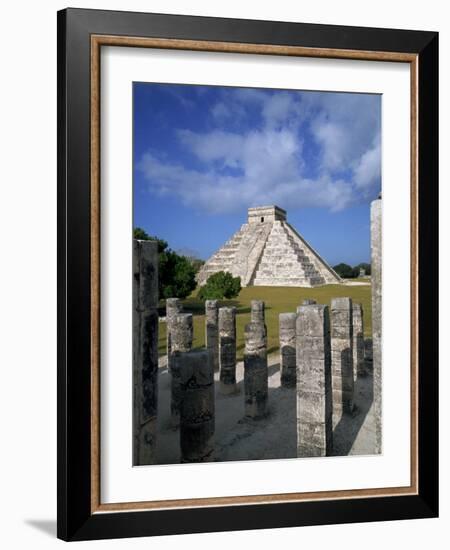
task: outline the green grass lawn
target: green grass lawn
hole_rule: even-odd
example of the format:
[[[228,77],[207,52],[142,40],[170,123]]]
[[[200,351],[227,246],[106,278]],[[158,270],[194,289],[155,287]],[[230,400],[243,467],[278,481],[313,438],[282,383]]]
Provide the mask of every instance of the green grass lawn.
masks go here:
[[[364,331],[366,337],[371,335],[371,286],[364,286],[327,285],[322,287],[312,288],[278,287],[247,287],[242,289],[238,297],[232,300],[225,300],[220,302],[220,306],[237,306],[237,355],[239,360],[243,358],[244,346],[244,327],[250,320],[250,302],[254,299],[260,299],[265,301],[266,311],[266,322],[268,333],[268,353],[274,352],[279,349],[278,334],[278,321],[280,313],[289,312],[295,312],[297,307],[303,300],[308,298],[315,299],[318,303],[330,305],[331,299],[337,297],[350,297],[356,302],[361,303],[364,311]],[[184,311],[193,314],[194,326],[194,338],[193,347],[202,347],[205,343],[205,331],[204,302],[199,300],[194,295],[183,301]],[[166,351],[166,323],[159,323],[159,355],[164,355]]]

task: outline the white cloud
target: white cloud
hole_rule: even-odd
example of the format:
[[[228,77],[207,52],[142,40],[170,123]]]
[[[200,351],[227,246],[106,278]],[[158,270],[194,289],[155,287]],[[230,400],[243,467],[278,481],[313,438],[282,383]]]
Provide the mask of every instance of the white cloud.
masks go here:
[[[373,147],[365,152],[359,159],[354,168],[354,180],[356,187],[364,191],[368,191],[381,180],[381,153],[380,140],[378,139]]]
[[[349,159],[349,141],[346,137],[345,128],[341,125],[328,121],[315,121],[313,128],[313,132],[317,141],[321,145],[322,153],[322,161],[324,168],[332,171],[343,170],[348,165]]]
[[[176,161],[164,160],[154,152],[148,152],[142,157],[139,167],[146,177],[152,193],[176,195],[184,204],[210,212],[232,212],[245,207],[264,203],[280,205],[290,209],[311,206],[325,207],[333,211],[341,210],[378,192],[381,178],[380,110],[371,98],[362,94],[300,93],[273,92],[253,89],[229,89],[222,92],[220,100],[210,107],[210,114],[214,129],[201,133],[186,129],[175,130],[175,137],[184,150],[192,155],[196,162],[185,166]],[[253,125],[241,121],[250,117],[251,112]],[[312,156],[311,147],[317,149]],[[304,150],[307,142],[310,150]],[[316,164],[311,171],[311,162]]]
[[[227,118],[231,115],[231,111],[224,102],[221,101],[214,104],[211,109],[211,113],[214,118],[218,120],[222,120]]]
[[[241,155],[244,142],[243,136],[218,130],[203,134],[198,134],[188,130],[178,130],[176,134],[181,143],[187,148],[200,160],[204,162],[222,161],[224,165],[232,167],[236,166]]]
[[[185,168],[181,165],[163,162],[150,153],[145,153],[138,167],[146,176],[149,182],[151,191],[160,195],[176,195],[186,205],[212,213],[226,213],[235,211],[239,208],[261,204],[278,204],[294,208],[317,206],[326,207],[333,211],[338,211],[349,205],[352,199],[352,186],[343,180],[334,181],[325,175],[316,180],[301,177],[290,166],[286,166],[286,170],[282,170],[283,163],[277,161],[266,163],[250,172],[240,176],[231,176],[212,170],[204,172]],[[272,185],[274,174],[279,185]]]

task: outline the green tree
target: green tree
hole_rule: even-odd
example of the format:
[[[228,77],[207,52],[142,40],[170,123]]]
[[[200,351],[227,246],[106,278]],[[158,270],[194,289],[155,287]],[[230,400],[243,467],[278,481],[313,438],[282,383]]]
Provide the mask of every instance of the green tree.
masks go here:
[[[350,265],[344,263],[340,263],[333,267],[334,270],[340,277],[345,278],[351,278],[355,277],[353,269]]]
[[[197,296],[202,300],[211,299],[230,299],[237,296],[241,289],[241,281],[240,277],[233,277],[229,272],[220,271],[210,276],[207,280],[206,284],[202,286]]]
[[[151,236],[143,229],[139,227],[135,227],[133,231],[133,238],[139,240],[154,240],[158,242],[158,253],[160,253],[167,249],[168,245],[169,244],[165,241],[156,237],[152,236]]]
[[[169,249],[159,254],[159,294],[161,299],[172,298],[172,297],[183,298],[187,297],[196,287],[195,275],[196,273],[195,269],[186,257],[180,256]]]
[[[173,297],[182,298],[186,298],[196,287],[196,283],[195,278],[196,270],[189,259],[176,253],[169,248],[167,242],[157,237],[151,236],[142,228],[136,227],[133,231],[133,238],[141,240],[154,240],[158,242],[158,265],[159,298],[164,299]]]

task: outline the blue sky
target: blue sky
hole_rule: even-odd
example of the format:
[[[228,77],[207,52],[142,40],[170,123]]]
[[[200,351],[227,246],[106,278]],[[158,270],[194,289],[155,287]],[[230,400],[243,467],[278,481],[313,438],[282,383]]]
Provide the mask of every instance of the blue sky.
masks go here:
[[[194,253],[205,260],[237,231],[245,221],[248,207],[275,204],[287,210],[288,220],[331,265],[344,261],[353,265],[370,260],[370,203],[381,191],[381,96],[377,95],[163,84],[133,83],[133,135],[134,224],[167,241],[173,250]]]

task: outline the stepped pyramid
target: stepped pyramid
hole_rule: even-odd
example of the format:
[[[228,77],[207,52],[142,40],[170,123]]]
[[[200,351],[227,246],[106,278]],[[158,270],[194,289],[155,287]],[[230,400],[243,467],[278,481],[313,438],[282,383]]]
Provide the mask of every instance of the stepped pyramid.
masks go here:
[[[340,283],[341,279],[319,255],[295,230],[286,220],[286,211],[276,206],[248,208],[248,221],[215,253],[203,265],[197,276],[197,282],[201,285],[205,284],[209,276],[219,271],[228,271],[234,276],[241,276],[241,286],[291,286],[310,287],[319,285]]]

